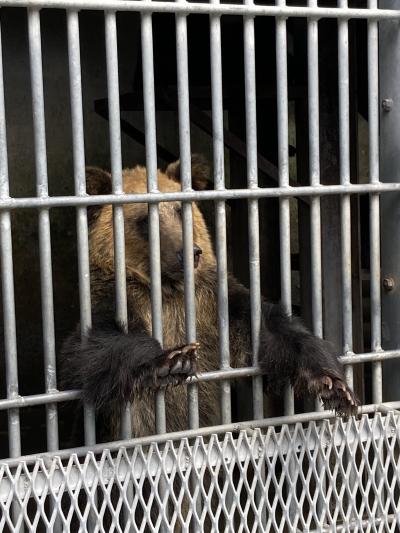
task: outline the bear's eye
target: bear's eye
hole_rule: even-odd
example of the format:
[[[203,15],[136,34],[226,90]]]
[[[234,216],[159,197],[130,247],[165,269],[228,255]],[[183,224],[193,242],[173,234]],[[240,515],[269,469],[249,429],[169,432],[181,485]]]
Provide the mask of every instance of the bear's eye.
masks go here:
[[[148,217],[149,216],[145,215],[137,219],[136,223],[138,231],[142,238],[147,239],[148,237]]]
[[[180,218],[182,218],[182,209],[180,205],[176,207],[175,210],[175,211]]]

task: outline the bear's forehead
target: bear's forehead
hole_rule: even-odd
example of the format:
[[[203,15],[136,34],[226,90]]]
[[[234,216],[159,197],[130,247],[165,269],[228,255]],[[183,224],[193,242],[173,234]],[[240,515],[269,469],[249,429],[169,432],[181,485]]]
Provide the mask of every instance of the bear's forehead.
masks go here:
[[[145,167],[136,167],[134,168],[125,170],[123,174],[124,180],[124,191],[127,193],[143,193],[147,192],[147,175]],[[181,190],[180,184],[170,178],[165,174],[159,171],[158,172],[158,189],[162,192],[176,192]]]

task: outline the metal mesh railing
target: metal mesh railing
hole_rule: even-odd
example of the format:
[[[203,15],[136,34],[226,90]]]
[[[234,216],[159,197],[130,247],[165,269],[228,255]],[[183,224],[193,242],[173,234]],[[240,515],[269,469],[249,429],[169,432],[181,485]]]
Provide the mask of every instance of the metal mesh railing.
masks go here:
[[[58,518],[64,531],[87,531],[90,516],[96,519],[93,531],[159,531],[163,525],[171,531],[188,529],[190,523],[204,530],[238,532],[273,531],[396,531],[400,523],[400,482],[398,474],[400,457],[400,419],[397,413],[384,416],[378,413],[372,419],[365,415],[359,420],[298,424],[262,430],[252,430],[156,443],[128,448],[122,447],[114,453],[106,450],[99,454],[89,453],[80,457],[75,454],[64,460],[56,456],[39,458],[29,463],[0,467],[0,530],[6,526],[15,532],[24,523],[31,532],[40,526],[50,531]],[[11,504],[14,500],[20,508],[17,521],[11,514]],[[132,501],[127,490],[131,485],[134,489]]]

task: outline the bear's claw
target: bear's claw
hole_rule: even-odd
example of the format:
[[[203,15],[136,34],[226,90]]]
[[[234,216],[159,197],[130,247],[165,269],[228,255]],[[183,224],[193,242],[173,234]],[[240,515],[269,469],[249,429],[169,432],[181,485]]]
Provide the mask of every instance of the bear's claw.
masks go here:
[[[184,382],[188,376],[195,374],[196,372],[197,351],[199,347],[199,343],[195,342],[170,350],[165,351],[163,355],[158,358],[157,365],[153,370],[153,383],[156,388],[158,388],[164,385],[175,385]]]
[[[296,392],[302,396],[306,394],[320,398],[323,404],[325,409],[333,410],[340,416],[347,416],[356,415],[358,407],[360,403],[353,392],[346,384],[344,380],[339,374],[329,373],[322,370],[320,374],[309,370],[302,369],[299,373],[293,385]]]
[[[357,408],[360,404],[360,403],[350,388],[339,378],[325,375],[320,378],[314,378],[310,384],[309,382],[309,388],[314,391],[320,397],[325,409],[330,409],[335,410],[337,414],[347,416],[357,414]]]

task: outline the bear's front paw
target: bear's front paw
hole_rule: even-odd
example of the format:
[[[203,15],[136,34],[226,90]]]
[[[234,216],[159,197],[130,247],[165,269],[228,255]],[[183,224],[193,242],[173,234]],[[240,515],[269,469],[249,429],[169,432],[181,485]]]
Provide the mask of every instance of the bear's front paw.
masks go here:
[[[357,408],[360,404],[360,403],[353,392],[342,379],[327,375],[317,378],[313,378],[309,384],[309,388],[315,391],[320,398],[323,404],[325,409],[334,410],[338,415],[345,416],[350,416],[357,413]]]
[[[199,347],[199,343],[195,342],[175,348],[171,350],[166,350],[162,356],[158,358],[157,365],[153,370],[153,382],[156,388],[165,385],[176,385],[182,383],[190,376],[196,373],[197,361],[197,351]]]

